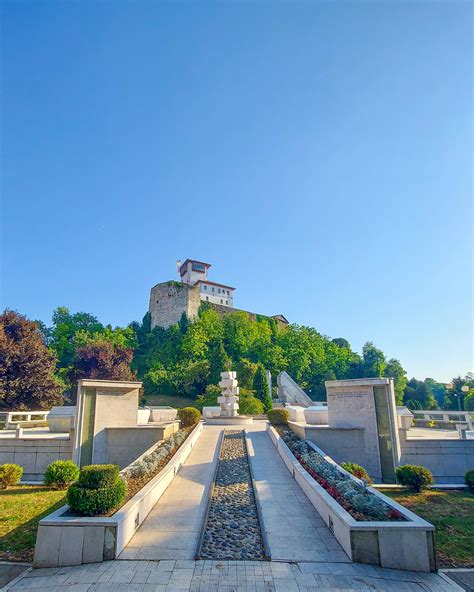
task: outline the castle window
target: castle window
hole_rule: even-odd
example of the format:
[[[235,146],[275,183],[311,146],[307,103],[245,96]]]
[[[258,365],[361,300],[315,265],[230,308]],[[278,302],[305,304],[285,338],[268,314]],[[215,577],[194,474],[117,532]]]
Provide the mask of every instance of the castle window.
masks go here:
[[[228,300],[226,300],[226,306],[228,304]]]
[[[223,304],[223,300],[221,298],[220,303]]]
[[[204,290],[207,290],[207,285],[205,285],[203,286]]]
[[[215,288],[213,286],[212,289],[213,293],[215,290]]]
[[[209,299],[209,297],[207,295],[206,298],[207,302]]]

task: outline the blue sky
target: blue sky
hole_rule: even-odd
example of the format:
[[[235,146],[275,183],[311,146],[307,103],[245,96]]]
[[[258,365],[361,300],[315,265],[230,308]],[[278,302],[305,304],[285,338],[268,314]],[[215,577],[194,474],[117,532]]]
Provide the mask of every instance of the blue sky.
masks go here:
[[[56,305],[95,313],[102,322],[123,325],[145,314],[151,285],[175,277],[175,259],[195,258],[213,263],[209,278],[236,286],[235,306],[266,314],[282,313],[292,322],[310,325],[333,337],[346,337],[357,351],[371,339],[390,357],[398,357],[410,375],[446,380],[472,369],[472,8],[469,2],[253,2],[237,3],[81,2],[13,2],[3,1],[2,304],[48,322]]]

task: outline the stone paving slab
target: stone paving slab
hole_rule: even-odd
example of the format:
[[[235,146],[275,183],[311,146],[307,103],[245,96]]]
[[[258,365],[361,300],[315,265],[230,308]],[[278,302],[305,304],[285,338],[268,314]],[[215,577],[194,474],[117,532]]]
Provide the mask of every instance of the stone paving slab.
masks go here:
[[[222,428],[206,426],[186,461],[160,499],[120,555],[119,559],[158,560],[193,560],[195,554],[217,460],[216,452],[217,442]]]
[[[192,561],[188,560],[144,561],[115,561],[62,568],[37,569],[29,572],[10,589],[15,592],[176,592],[180,591],[197,592],[289,592],[344,591],[417,592],[459,592],[458,586],[445,581],[438,575],[384,569],[360,564],[322,563],[300,563],[249,561]]]
[[[256,484],[257,495],[262,511],[264,526],[269,544],[272,560],[285,561],[340,562],[351,562],[320,516],[291,475],[280,457],[277,453],[266,432],[260,431],[248,431],[250,444],[248,453]]]

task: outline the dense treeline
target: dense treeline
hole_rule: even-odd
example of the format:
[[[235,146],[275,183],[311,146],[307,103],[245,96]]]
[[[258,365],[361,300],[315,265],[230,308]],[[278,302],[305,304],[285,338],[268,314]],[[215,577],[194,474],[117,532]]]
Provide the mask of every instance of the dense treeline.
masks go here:
[[[324,380],[383,376],[394,378],[398,405],[404,403],[413,408],[467,408],[474,403],[474,387],[468,394],[461,391],[464,385],[474,386],[473,376],[453,379],[452,389],[429,378],[423,381],[407,380],[405,371],[397,359],[386,359],[382,351],[369,342],[364,345],[361,355],[353,351],[348,341],[342,338],[331,339],[310,327],[295,325],[280,325],[275,319],[261,316],[252,321],[244,312],[234,312],[222,316],[208,305],[203,304],[197,318],[191,322],[184,314],[179,323],[166,329],[157,326],[151,331],[148,313],[141,323],[133,322],[126,328],[105,326],[93,315],[86,313],[71,314],[67,308],[61,307],[54,312],[51,326],[29,321],[17,313],[6,311],[0,318],[0,357],[5,361],[0,367],[0,403],[13,407],[47,406],[58,402],[58,393],[64,391],[69,398],[74,397],[74,383],[80,378],[143,380],[145,395],[183,395],[197,400],[201,404],[215,400],[220,371],[231,368],[237,370],[239,383],[245,395],[255,395],[261,404],[252,399],[249,404],[266,409],[270,405],[262,377],[267,369],[275,376],[283,370],[287,371],[315,401],[326,398]],[[31,396],[22,388],[20,395],[16,394],[31,357],[38,365],[42,356],[48,370],[46,396],[38,398],[41,384],[32,385],[33,377],[28,374]],[[27,334],[32,347],[24,340],[23,333]],[[28,327],[22,334],[17,325]]]

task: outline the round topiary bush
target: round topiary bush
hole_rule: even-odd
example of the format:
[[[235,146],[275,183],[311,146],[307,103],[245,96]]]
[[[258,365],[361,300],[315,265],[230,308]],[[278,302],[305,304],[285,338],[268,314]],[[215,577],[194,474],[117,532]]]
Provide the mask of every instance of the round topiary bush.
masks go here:
[[[427,468],[416,465],[402,465],[396,469],[396,474],[397,482],[415,492],[419,492],[433,484],[433,480],[432,473]]]
[[[119,477],[119,469],[117,465],[111,464],[104,464],[102,465],[88,465],[83,467],[80,472],[77,485],[84,488],[95,489],[104,488],[115,484]]]
[[[44,485],[58,489],[64,489],[77,480],[79,474],[79,470],[76,464],[71,460],[59,460],[51,463],[47,468],[44,477]]]
[[[120,478],[117,465],[89,465],[81,469],[77,482],[70,486],[67,493],[67,501],[71,509],[75,514],[89,516],[100,515],[105,514],[120,506],[125,497],[126,489],[126,482]]]
[[[239,400],[239,414],[256,415],[260,415],[264,413],[264,406],[262,402],[255,397],[251,396],[245,396]]]
[[[473,469],[466,471],[465,478],[465,483],[472,492],[474,492],[474,469]]]
[[[289,414],[287,410],[281,408],[272,409],[267,412],[267,417],[269,421],[272,425],[287,425],[289,418]]]
[[[195,426],[200,420],[201,414],[197,408],[191,407],[186,407],[184,408],[178,409],[178,417],[181,421],[181,427],[188,427]]]
[[[6,489],[11,486],[16,485],[20,480],[22,476],[23,472],[23,468],[17,464],[7,463],[0,466],[0,489]]]
[[[364,467],[352,462],[342,462],[340,466],[348,472],[360,479],[367,481],[368,483],[372,483],[372,480]]]

